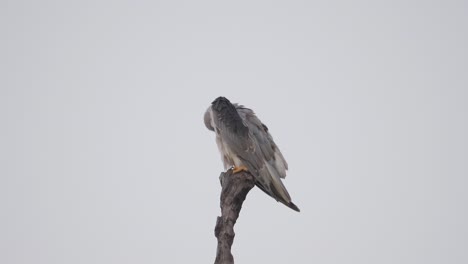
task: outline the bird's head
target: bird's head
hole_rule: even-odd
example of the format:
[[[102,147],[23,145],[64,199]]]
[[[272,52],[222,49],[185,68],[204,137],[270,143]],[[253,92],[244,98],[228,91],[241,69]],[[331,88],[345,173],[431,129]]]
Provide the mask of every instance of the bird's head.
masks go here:
[[[204,121],[205,125],[209,130],[214,131],[215,131],[212,123],[212,120],[211,105],[206,111],[204,115]]]

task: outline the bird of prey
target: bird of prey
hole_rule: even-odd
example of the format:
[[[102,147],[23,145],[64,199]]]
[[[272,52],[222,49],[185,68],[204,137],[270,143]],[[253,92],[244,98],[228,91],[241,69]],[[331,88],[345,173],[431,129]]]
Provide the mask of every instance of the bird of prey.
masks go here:
[[[213,101],[211,105],[204,114],[204,121],[207,128],[216,133],[216,140],[224,165],[225,170],[232,169],[234,174],[243,171],[248,171],[255,177],[257,186],[268,195],[292,209],[299,212],[299,208],[293,203],[289,194],[282,182],[281,179],[286,177],[287,163],[279,149],[275,143],[266,125],[261,122],[252,110],[241,105],[233,104],[224,97],[219,97]]]

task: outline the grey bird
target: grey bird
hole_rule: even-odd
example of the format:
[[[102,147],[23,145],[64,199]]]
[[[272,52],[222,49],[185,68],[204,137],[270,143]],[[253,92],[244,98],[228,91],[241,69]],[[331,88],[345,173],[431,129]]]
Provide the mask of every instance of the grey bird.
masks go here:
[[[266,125],[263,124],[252,110],[241,105],[233,104],[224,97],[219,97],[213,101],[211,105],[204,114],[204,121],[207,128],[216,133],[216,141],[226,170],[232,169],[234,174],[243,171],[248,171],[256,178],[256,186],[270,196],[294,210],[300,212],[299,208],[293,203],[289,194],[281,180],[285,178],[288,165],[282,154],[273,139]]]

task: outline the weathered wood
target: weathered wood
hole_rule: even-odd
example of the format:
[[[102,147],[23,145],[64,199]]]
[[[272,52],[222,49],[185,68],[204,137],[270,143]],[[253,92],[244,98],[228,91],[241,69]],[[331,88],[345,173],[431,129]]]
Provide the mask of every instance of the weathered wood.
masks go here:
[[[218,241],[215,264],[233,264],[234,262],[233,256],[231,252],[231,248],[235,235],[234,230],[234,226],[238,218],[244,201],[248,193],[255,185],[255,178],[249,173],[244,171],[233,174],[231,169],[225,173],[221,173],[220,180],[222,188],[220,200],[221,214],[217,219],[215,230],[215,235]]]

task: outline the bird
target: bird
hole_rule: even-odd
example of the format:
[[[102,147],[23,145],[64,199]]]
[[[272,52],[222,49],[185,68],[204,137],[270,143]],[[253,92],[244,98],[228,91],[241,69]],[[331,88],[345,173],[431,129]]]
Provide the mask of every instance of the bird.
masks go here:
[[[216,134],[216,141],[223,163],[225,170],[232,170],[232,173],[238,173],[242,171],[248,172],[254,176],[256,186],[277,201],[298,212],[301,210],[293,203],[288,192],[281,179],[285,179],[288,165],[280,150],[274,141],[267,126],[263,123],[260,120],[252,110],[236,103],[231,103],[227,98],[220,96],[213,101],[204,114],[204,120],[205,126]]]

